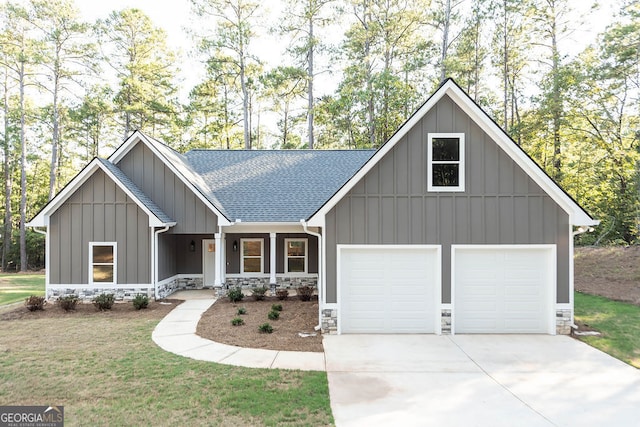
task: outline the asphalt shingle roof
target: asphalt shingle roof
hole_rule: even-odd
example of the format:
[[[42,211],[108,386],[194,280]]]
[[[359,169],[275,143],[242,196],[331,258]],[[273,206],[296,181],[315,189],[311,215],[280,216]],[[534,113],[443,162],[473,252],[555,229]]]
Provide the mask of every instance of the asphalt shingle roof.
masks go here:
[[[98,158],[97,160],[108,169],[121,184],[125,187],[152,213],[164,224],[175,222],[165,213],[138,187],[116,166],[108,160]]]
[[[184,155],[191,168],[204,182],[210,194],[224,207],[225,214],[232,220],[240,219],[244,222],[297,222],[303,219],[307,219],[314,213],[350,179],[374,154],[375,150],[193,150]]]

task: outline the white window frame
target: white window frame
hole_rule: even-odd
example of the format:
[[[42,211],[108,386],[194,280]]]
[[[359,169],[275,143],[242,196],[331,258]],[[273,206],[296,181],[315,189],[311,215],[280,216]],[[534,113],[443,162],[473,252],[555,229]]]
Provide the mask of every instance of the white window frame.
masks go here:
[[[304,275],[308,274],[308,263],[309,247],[307,238],[285,238],[284,241],[284,273],[288,275]],[[289,258],[303,258],[299,256],[295,256],[291,257],[288,254],[288,243],[293,241],[294,242],[304,242],[305,246],[304,261],[304,272],[289,272],[289,266],[288,262]]]
[[[88,260],[89,264],[88,277],[88,281],[90,285],[113,285],[117,284],[117,242],[89,242],[89,253]],[[93,248],[96,246],[111,246],[113,249],[113,263],[97,263],[93,262]],[[113,282],[98,282],[94,281],[93,268],[96,265],[113,265]]]
[[[465,133],[428,133],[428,147],[427,174],[428,192],[461,192],[465,191]],[[432,152],[433,148],[433,138],[457,138],[459,141],[459,161],[434,161]],[[459,164],[458,186],[433,186],[433,164]]]
[[[260,275],[264,274],[264,239],[260,238],[240,238],[240,274],[245,276],[252,275]],[[250,242],[255,241],[260,242],[260,246],[261,250],[260,255],[260,272],[244,272],[244,262],[245,258],[244,251],[244,242]],[[250,256],[252,258],[256,258],[258,257]]]

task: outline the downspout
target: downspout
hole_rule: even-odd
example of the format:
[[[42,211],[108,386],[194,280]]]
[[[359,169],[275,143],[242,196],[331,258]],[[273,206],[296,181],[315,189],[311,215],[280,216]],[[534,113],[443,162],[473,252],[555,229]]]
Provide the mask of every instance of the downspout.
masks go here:
[[[154,287],[154,299],[158,300],[158,290],[157,286],[158,278],[158,235],[167,231],[168,231],[171,225],[165,225],[162,229],[154,230],[152,244],[152,256],[151,281]]]
[[[319,304],[318,305],[319,309],[318,314],[318,325],[314,328],[321,331],[322,319],[321,313],[323,305],[324,276],[323,272],[322,263],[323,256],[322,251],[322,234],[312,231],[308,229],[308,223],[303,219],[301,219],[300,222],[303,228],[304,232],[310,235],[317,237],[318,243],[318,300]]]

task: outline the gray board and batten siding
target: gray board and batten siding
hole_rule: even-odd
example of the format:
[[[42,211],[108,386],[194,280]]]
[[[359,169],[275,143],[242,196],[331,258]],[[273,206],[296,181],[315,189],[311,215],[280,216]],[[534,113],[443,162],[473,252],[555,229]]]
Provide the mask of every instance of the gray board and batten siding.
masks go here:
[[[138,284],[150,284],[150,263],[143,260],[150,260],[150,238],[149,217],[135,202],[128,197],[122,189],[101,170],[97,171],[85,181],[78,190],[61,205],[50,217],[50,267],[49,276],[51,284],[86,284],[89,277],[89,242],[117,242],[117,283]]]
[[[326,215],[327,277],[326,303],[337,303],[336,277],[337,273],[337,244],[442,244],[442,303],[451,303],[451,244],[557,244],[557,303],[569,303],[569,278],[570,249],[569,234],[569,215],[559,206],[463,111],[446,94]],[[465,133],[465,192],[427,192],[427,138],[429,133]]]
[[[116,165],[151,199],[170,217],[177,222],[175,226],[170,228],[166,233],[171,234],[210,234],[212,239],[218,228],[218,220],[216,214],[209,209],[162,160],[155,155],[143,142],[139,141]]]

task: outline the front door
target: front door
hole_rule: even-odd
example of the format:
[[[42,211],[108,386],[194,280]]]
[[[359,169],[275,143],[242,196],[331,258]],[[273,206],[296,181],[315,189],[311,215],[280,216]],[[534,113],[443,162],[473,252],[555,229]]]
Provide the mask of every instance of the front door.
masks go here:
[[[203,247],[203,286],[208,287],[213,287],[215,280],[215,255],[216,247],[214,239],[205,239],[202,241]]]

